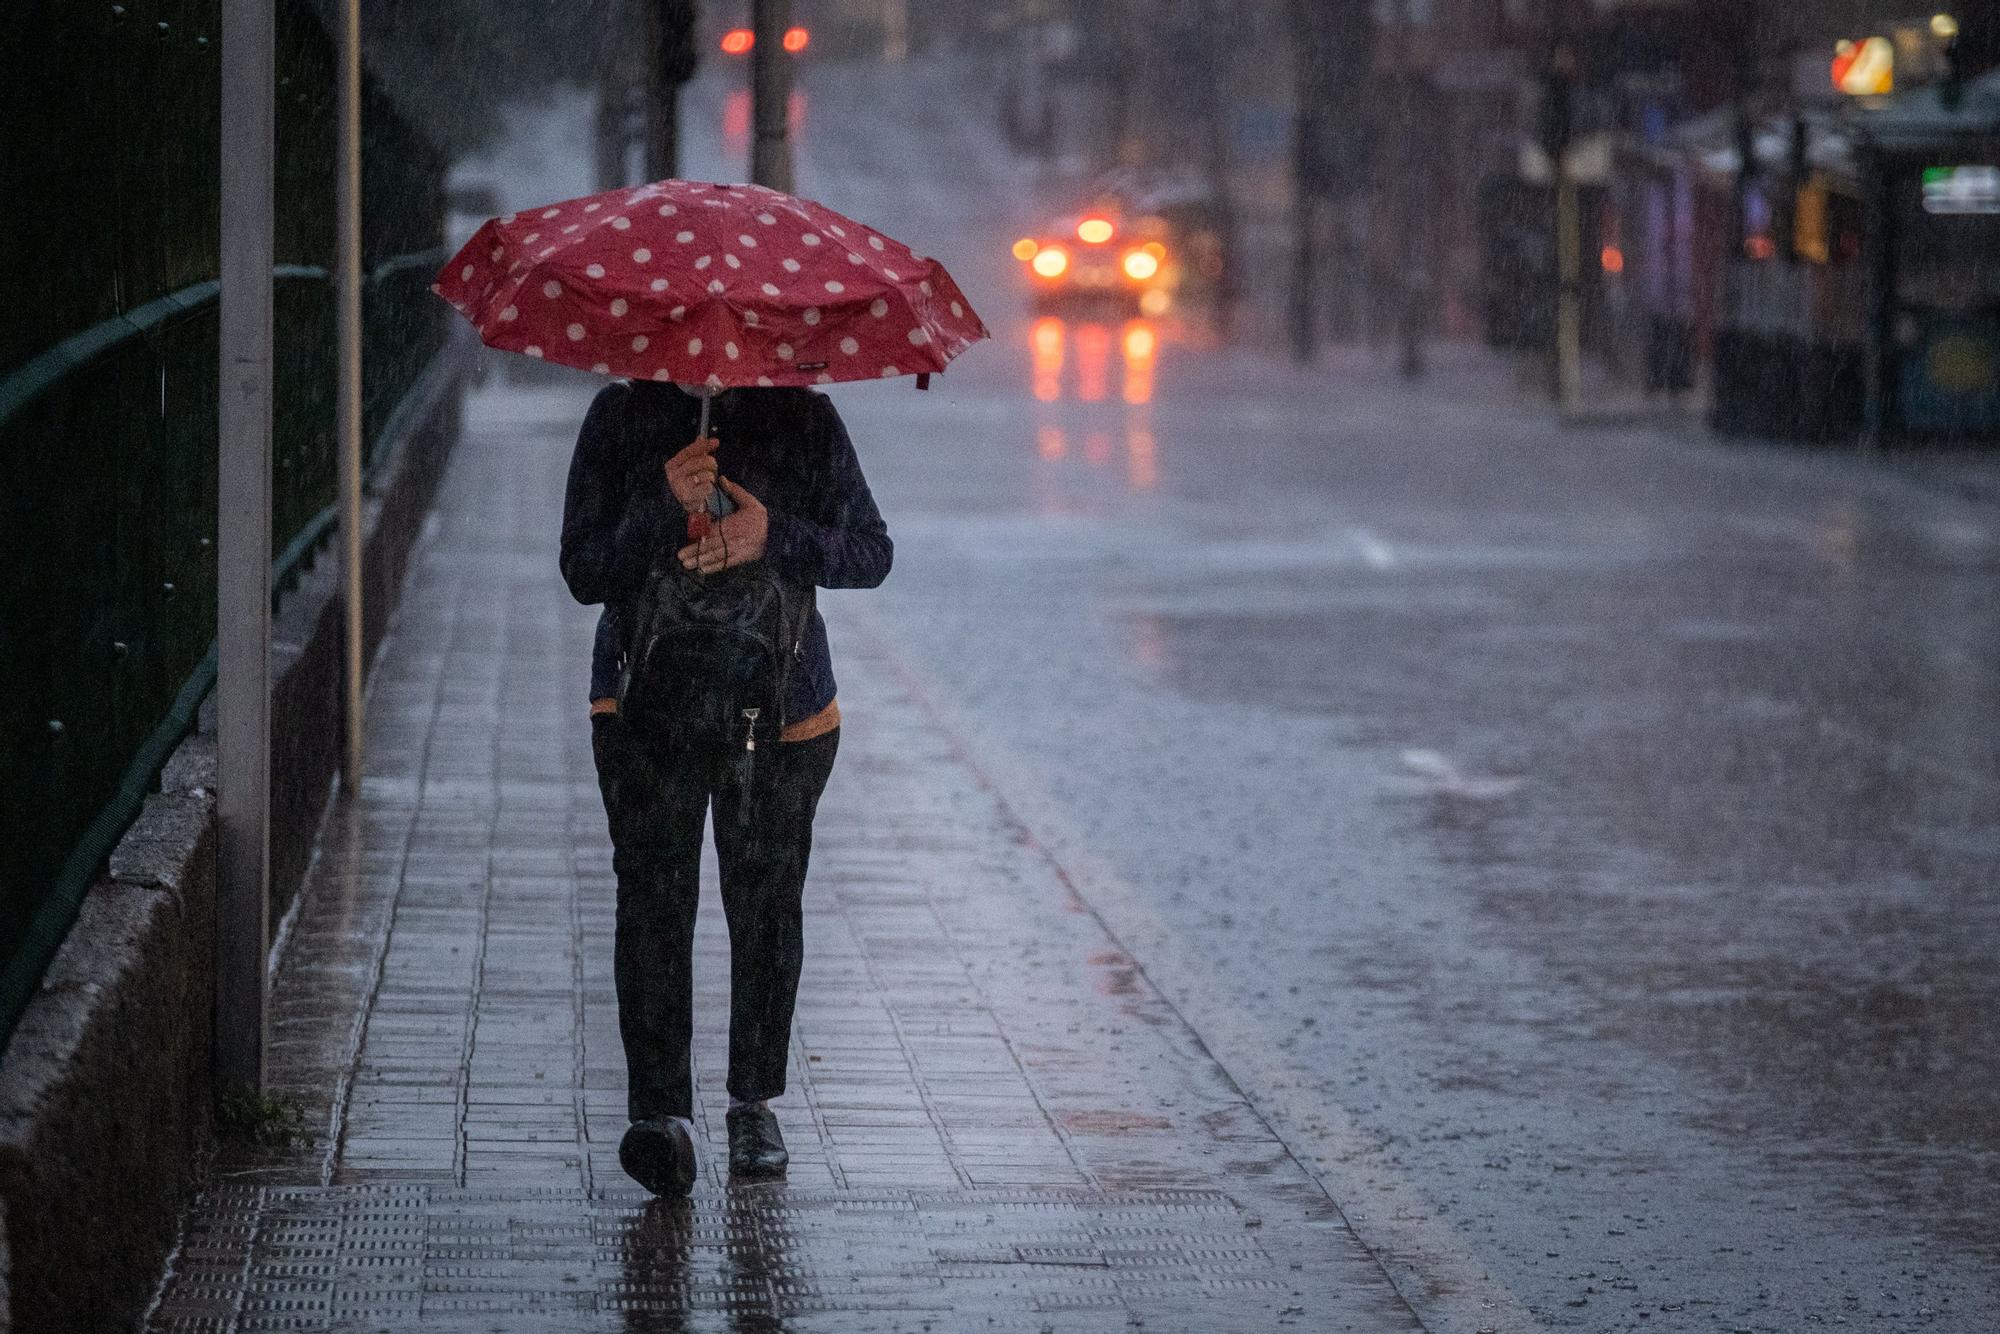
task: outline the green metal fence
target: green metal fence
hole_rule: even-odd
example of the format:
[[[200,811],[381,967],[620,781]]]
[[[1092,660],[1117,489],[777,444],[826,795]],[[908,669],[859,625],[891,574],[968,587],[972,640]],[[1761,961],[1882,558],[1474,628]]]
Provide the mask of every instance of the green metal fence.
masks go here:
[[[0,1044],[4,1041],[74,917],[83,892],[192,719],[214,673],[220,44],[217,0],[142,0],[98,5],[26,0],[10,8],[9,40],[0,44],[1,285],[10,313],[0,324],[0,468],[0,718]],[[279,0],[279,59],[274,486],[274,589],[283,590],[331,530],[335,472],[334,397],[334,76],[332,42],[305,0]],[[446,310],[424,288],[441,260],[443,158],[372,83],[364,100],[364,429],[371,441],[444,343]]]

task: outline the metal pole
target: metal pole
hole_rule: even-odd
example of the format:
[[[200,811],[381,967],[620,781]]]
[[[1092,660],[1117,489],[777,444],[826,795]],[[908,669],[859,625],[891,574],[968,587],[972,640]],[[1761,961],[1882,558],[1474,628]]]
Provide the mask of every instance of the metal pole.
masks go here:
[[[1203,70],[1206,112],[1203,118],[1204,155],[1210,193],[1216,204],[1215,226],[1222,267],[1217,279],[1213,323],[1218,336],[1226,338],[1232,334],[1240,289],[1241,255],[1233,188],[1231,98],[1233,87],[1223,55],[1229,48],[1232,29],[1230,5],[1211,0],[1200,11],[1201,32],[1207,36],[1216,55]]]
[[[1289,13],[1294,55],[1294,110],[1292,156],[1293,180],[1293,265],[1289,308],[1292,357],[1299,365],[1310,364],[1317,352],[1317,256],[1315,248],[1318,198],[1325,185],[1319,178],[1318,126],[1322,113],[1318,67],[1323,52],[1316,38],[1315,7],[1306,0],[1291,0]]]
[[[754,129],[751,168],[752,182],[790,193],[792,189],[792,159],[788,133],[788,117],[791,86],[790,60],[782,45],[785,32],[790,26],[791,0],[754,0],[751,73]]]
[[[1580,400],[1581,352],[1581,263],[1580,202],[1569,156],[1573,135],[1571,104],[1578,63],[1566,5],[1560,0],[1554,0],[1551,13],[1549,68],[1545,77],[1542,136],[1550,161],[1553,210],[1552,227],[1556,282],[1550,352],[1553,386],[1559,415],[1567,417],[1576,413]]]
[[[1863,347],[1864,398],[1861,443],[1864,448],[1879,449],[1889,442],[1892,428],[1893,350],[1890,326],[1895,314],[1895,218],[1889,196],[1895,177],[1886,153],[1879,145],[1864,137],[1858,146],[1864,195],[1863,257],[1865,280]]]
[[[643,84],[646,108],[645,131],[643,146],[645,179],[652,181],[668,179],[678,174],[678,92],[693,75],[697,62],[694,35],[696,12],[695,0],[649,0],[645,6],[643,40]]]
[[[1425,136],[1420,138],[1416,122],[1420,109],[1418,65],[1414,41],[1416,22],[1414,0],[1402,0],[1398,33],[1399,105],[1398,147],[1399,165],[1399,305],[1398,309],[1399,373],[1408,380],[1424,375],[1423,322],[1429,286],[1423,229],[1430,205],[1425,168]]]
[[[886,61],[899,62],[907,58],[910,50],[909,0],[882,0],[883,56]]]
[[[222,11],[218,561],[218,764],[219,888],[216,919],[215,1008],[217,1083],[223,1089],[262,1089],[266,1024],[264,997],[269,871],[269,654],[271,623],[271,418],[273,329],[275,49],[274,7],[266,0],[225,0]]]
[[[625,60],[615,58],[606,65],[598,88],[593,128],[596,182],[598,190],[608,190],[628,185],[629,128],[634,71]]]
[[[1577,185],[1566,149],[1554,156],[1557,226],[1558,295],[1556,329],[1556,358],[1558,409],[1565,415],[1573,415],[1580,407],[1582,288],[1580,199]]]
[[[1302,177],[1296,182],[1293,205],[1294,249],[1289,315],[1291,352],[1294,363],[1310,366],[1317,354],[1318,312],[1316,237],[1318,202],[1314,186]]]
[[[340,546],[345,639],[343,783],[351,793],[358,785],[362,774],[365,725],[364,676],[362,386],[361,320],[362,316],[361,169],[361,0],[342,0],[337,100],[338,128],[336,293],[338,354],[336,423],[338,450]]]

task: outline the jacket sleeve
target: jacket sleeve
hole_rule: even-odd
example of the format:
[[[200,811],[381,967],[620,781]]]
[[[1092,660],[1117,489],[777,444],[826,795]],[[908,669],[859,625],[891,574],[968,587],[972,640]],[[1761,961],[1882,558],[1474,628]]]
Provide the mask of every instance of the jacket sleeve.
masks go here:
[[[884,582],[893,561],[893,545],[841,419],[830,400],[816,393],[813,397],[815,426],[825,471],[798,513],[769,510],[765,558],[784,577],[828,588],[873,588]]]
[[[559,568],[574,598],[584,604],[610,602],[633,593],[643,582],[653,555],[661,545],[660,507],[628,504],[628,481],[621,445],[621,426],[628,386],[614,383],[598,393],[584,419],[569,469],[560,542]]]

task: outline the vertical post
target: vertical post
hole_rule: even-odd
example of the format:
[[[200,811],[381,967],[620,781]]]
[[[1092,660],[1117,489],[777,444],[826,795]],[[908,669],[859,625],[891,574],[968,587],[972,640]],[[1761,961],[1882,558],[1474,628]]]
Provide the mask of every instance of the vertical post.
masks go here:
[[[906,60],[910,51],[910,29],[908,0],[882,0],[883,59],[892,63]]]
[[[1015,41],[1021,60],[1021,143],[1045,164],[1052,163],[1057,153],[1057,126],[1055,106],[1044,64],[1050,57],[1050,26],[1055,20],[1051,0],[1015,0]]]
[[[1094,37],[1102,44],[1094,78],[1106,86],[1105,129],[1100,159],[1106,168],[1129,166],[1128,142],[1131,134],[1134,71],[1139,67],[1137,43],[1133,38],[1126,7],[1121,0],[1115,0],[1112,4],[1098,9],[1098,26]]]
[[[1895,222],[1890,192],[1898,182],[1899,173],[1881,145],[1864,140],[1859,144],[1865,208],[1863,234],[1865,277],[1865,301],[1863,358],[1864,392],[1861,442],[1864,448],[1879,449],[1890,443],[1893,428],[1894,348],[1891,326],[1896,310]]]
[[[751,71],[754,132],[751,167],[751,181],[788,193],[792,190],[792,158],[789,137],[789,106],[791,86],[790,58],[783,48],[783,37],[790,24],[791,0],[754,0],[753,19],[754,43],[751,54]]]
[[[694,33],[697,6],[694,0],[645,0],[643,44],[646,112],[644,145],[645,175],[648,181],[665,180],[678,174],[678,97],[681,86],[693,76],[697,63]]]
[[[1327,185],[1322,178],[1321,126],[1324,118],[1323,49],[1318,39],[1317,6],[1306,0],[1291,0],[1289,12],[1294,61],[1293,202],[1294,255],[1289,308],[1292,359],[1302,365],[1309,364],[1317,353],[1318,261],[1316,242],[1319,200]]]
[[[1318,263],[1316,241],[1318,217],[1318,199],[1316,188],[1301,177],[1294,184],[1295,195],[1293,203],[1294,251],[1289,315],[1291,352],[1294,362],[1300,365],[1310,365],[1316,357],[1318,326]],[[1298,131],[1303,138],[1303,126]]]
[[[1774,227],[1774,240],[1782,247],[1779,258],[1786,264],[1796,268],[1803,259],[1800,249],[1802,238],[1802,197],[1812,178],[1809,150],[1809,131],[1802,114],[1795,110],[1790,129],[1787,178],[1781,197],[1783,212],[1779,225]]]
[[[678,175],[678,86],[664,56],[669,40],[670,17],[663,4],[655,3],[647,7],[647,59],[644,73],[646,116],[643,150],[645,179],[649,181],[665,180]]]
[[[1581,365],[1581,316],[1582,278],[1579,191],[1565,151],[1554,159],[1557,236],[1557,262],[1556,361],[1558,408],[1564,415],[1573,413],[1579,408]]]
[[[1400,12],[1398,53],[1399,81],[1398,173],[1399,189],[1400,269],[1398,320],[1399,372],[1405,379],[1420,379],[1424,373],[1423,327],[1429,292],[1428,259],[1423,231],[1430,213],[1425,154],[1430,136],[1418,134],[1417,120],[1423,100],[1419,94],[1418,62],[1415,51],[1416,8],[1412,0],[1403,0]]]
[[[222,12],[218,570],[218,807],[220,838],[215,971],[216,1066],[219,1087],[262,1089],[265,1024],[264,990],[268,924],[269,836],[269,652],[271,621],[271,430],[274,227],[275,18],[270,0],[225,0]]]
[[[345,638],[343,783],[351,793],[358,786],[362,773],[365,726],[364,699],[364,609],[362,485],[362,365],[361,342],[362,297],[361,188],[361,0],[342,0],[339,28],[336,271],[338,364],[337,369],[338,514]]]
[[[628,185],[628,128],[633,72],[624,59],[614,57],[604,68],[598,88],[593,125],[596,188],[603,191]]]
[[[1215,204],[1214,220],[1221,267],[1216,283],[1213,319],[1216,332],[1225,339],[1232,333],[1240,290],[1240,239],[1233,184],[1234,86],[1227,61],[1231,45],[1233,7],[1222,0],[1209,0],[1199,10],[1199,34],[1205,37],[1213,57],[1203,68],[1203,154],[1209,193]],[[1143,30],[1134,39],[1135,52],[1140,41],[1147,40]]]
[[[1556,280],[1551,355],[1553,385],[1559,413],[1569,415],[1579,407],[1581,365],[1581,244],[1578,192],[1568,155],[1573,136],[1571,100],[1578,64],[1565,6],[1558,0],[1553,7],[1549,66],[1544,82],[1541,136],[1550,161],[1553,213],[1551,224]]]

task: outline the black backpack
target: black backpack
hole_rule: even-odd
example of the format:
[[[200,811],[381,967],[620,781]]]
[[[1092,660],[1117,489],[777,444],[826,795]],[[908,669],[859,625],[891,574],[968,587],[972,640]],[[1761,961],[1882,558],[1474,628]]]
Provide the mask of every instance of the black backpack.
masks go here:
[[[620,714],[638,727],[697,743],[724,743],[736,749],[745,779],[750,776],[759,743],[774,742],[788,720],[784,715],[786,688],[799,659],[814,610],[814,589],[779,577],[765,562],[756,561],[705,576],[682,568],[677,556],[679,542],[670,542],[658,555],[640,593],[624,612],[629,616],[619,694]]]
[[[620,693],[620,715],[653,729],[706,740],[727,740],[753,752],[759,741],[774,738],[787,721],[782,710],[790,675],[800,655],[813,608],[813,591],[780,578],[760,561],[705,576],[685,570],[670,550],[657,562],[635,604]]]

